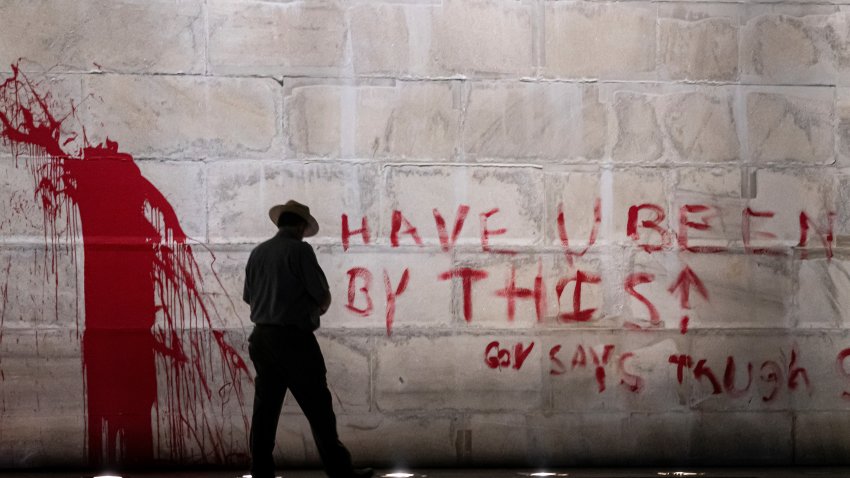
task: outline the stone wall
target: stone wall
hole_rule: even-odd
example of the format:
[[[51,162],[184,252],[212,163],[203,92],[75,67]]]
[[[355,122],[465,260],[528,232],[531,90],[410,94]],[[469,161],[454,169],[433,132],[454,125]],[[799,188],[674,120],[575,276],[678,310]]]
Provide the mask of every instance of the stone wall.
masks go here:
[[[57,119],[56,134],[67,157],[35,148],[5,132],[0,158],[0,467],[86,464],[106,453],[94,446],[93,409],[124,382],[93,365],[84,345],[93,310],[121,321],[123,295],[150,298],[156,370],[148,408],[112,410],[151,423],[147,435],[113,422],[105,447],[118,447],[117,462],[245,464],[252,385],[239,360],[247,361],[248,308],[240,301],[244,265],[252,246],[275,232],[265,213],[271,205],[294,198],[309,205],[322,228],[311,241],[331,283],[334,301],[320,331],[342,437],[360,462],[384,465],[450,465],[847,464],[850,396],[850,211],[847,207],[850,153],[850,11],[840,2],[792,2],[468,0],[326,1],[183,0],[0,0],[0,72],[41,97]],[[278,434],[281,463],[312,466],[318,459],[307,422],[289,396]],[[110,140],[138,166],[132,180],[109,182],[92,171],[73,176],[82,146],[107,148]],[[131,238],[120,218],[139,213],[160,233]],[[95,247],[116,247],[110,271],[94,277]],[[123,265],[135,247],[146,248],[153,273]],[[150,237],[194,255],[171,263]],[[7,83],[0,111],[11,115],[22,102]],[[102,218],[94,222],[78,194],[100,198]],[[147,296],[121,286],[152,282]],[[92,291],[108,282],[117,301]],[[168,264],[192,266],[170,277]],[[176,298],[156,287],[169,283]],[[123,326],[104,327],[118,338]]]

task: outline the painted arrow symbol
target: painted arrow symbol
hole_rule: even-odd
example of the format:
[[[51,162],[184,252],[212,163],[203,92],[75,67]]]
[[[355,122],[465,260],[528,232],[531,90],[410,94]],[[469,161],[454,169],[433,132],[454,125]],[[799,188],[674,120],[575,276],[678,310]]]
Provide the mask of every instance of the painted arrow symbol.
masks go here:
[[[676,281],[668,290],[671,294],[675,295],[679,290],[681,308],[690,309],[690,293],[691,287],[696,287],[697,292],[705,299],[708,300],[708,292],[702,281],[698,277],[687,265],[679,275]]]

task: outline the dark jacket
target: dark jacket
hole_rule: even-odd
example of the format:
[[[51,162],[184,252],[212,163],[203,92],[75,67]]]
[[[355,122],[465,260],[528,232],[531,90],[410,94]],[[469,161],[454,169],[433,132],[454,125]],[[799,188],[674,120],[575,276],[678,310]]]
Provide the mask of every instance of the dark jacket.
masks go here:
[[[320,327],[319,316],[325,312],[330,303],[329,287],[325,276],[317,261],[316,256],[310,244],[290,235],[284,230],[280,230],[277,235],[254,248],[251,253],[246,268],[243,299],[251,308],[251,321],[258,324],[295,326],[304,330],[312,331]]]

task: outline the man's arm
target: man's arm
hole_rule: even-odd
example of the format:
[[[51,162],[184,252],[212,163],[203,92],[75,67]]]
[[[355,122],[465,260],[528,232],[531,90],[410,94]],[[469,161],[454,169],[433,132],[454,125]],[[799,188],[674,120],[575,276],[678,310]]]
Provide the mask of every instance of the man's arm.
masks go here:
[[[324,314],[328,309],[331,303],[331,295],[329,291],[329,286],[326,277],[317,260],[315,253],[309,243],[303,242],[303,251],[301,255],[302,261],[302,271],[304,278],[304,284],[307,291],[314,300],[319,306],[321,314]]]
[[[243,289],[243,298],[242,296],[244,302],[250,305],[250,259],[249,257],[249,261],[245,268],[245,277]]]

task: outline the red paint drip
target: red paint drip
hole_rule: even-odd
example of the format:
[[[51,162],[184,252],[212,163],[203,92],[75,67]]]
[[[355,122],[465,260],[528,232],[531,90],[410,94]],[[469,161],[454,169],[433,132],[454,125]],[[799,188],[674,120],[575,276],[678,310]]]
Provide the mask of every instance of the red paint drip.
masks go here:
[[[69,115],[59,119],[50,112],[50,99],[13,64],[13,75],[0,84],[0,141],[11,148],[16,158],[23,155],[35,183],[35,196],[44,214],[45,237],[58,294],[57,249],[63,240],[74,256],[77,232],[82,231],[84,257],[85,319],[82,341],[87,411],[88,457],[94,467],[152,463],[154,459],[227,463],[244,460],[244,454],[233,450],[245,448],[247,436],[235,437],[214,420],[232,398],[237,400],[246,431],[248,427],[242,383],[250,378],[248,367],[222,331],[214,328],[212,319],[221,317],[204,303],[201,270],[172,206],[155,186],[143,177],[131,155],[119,151],[118,144],[107,139],[105,144],[90,145],[82,132],[83,146],[74,154],[62,149],[78,138],[74,135],[64,137],[61,128],[66,119],[76,117],[73,102]],[[169,457],[158,456],[160,449],[169,449]]]

